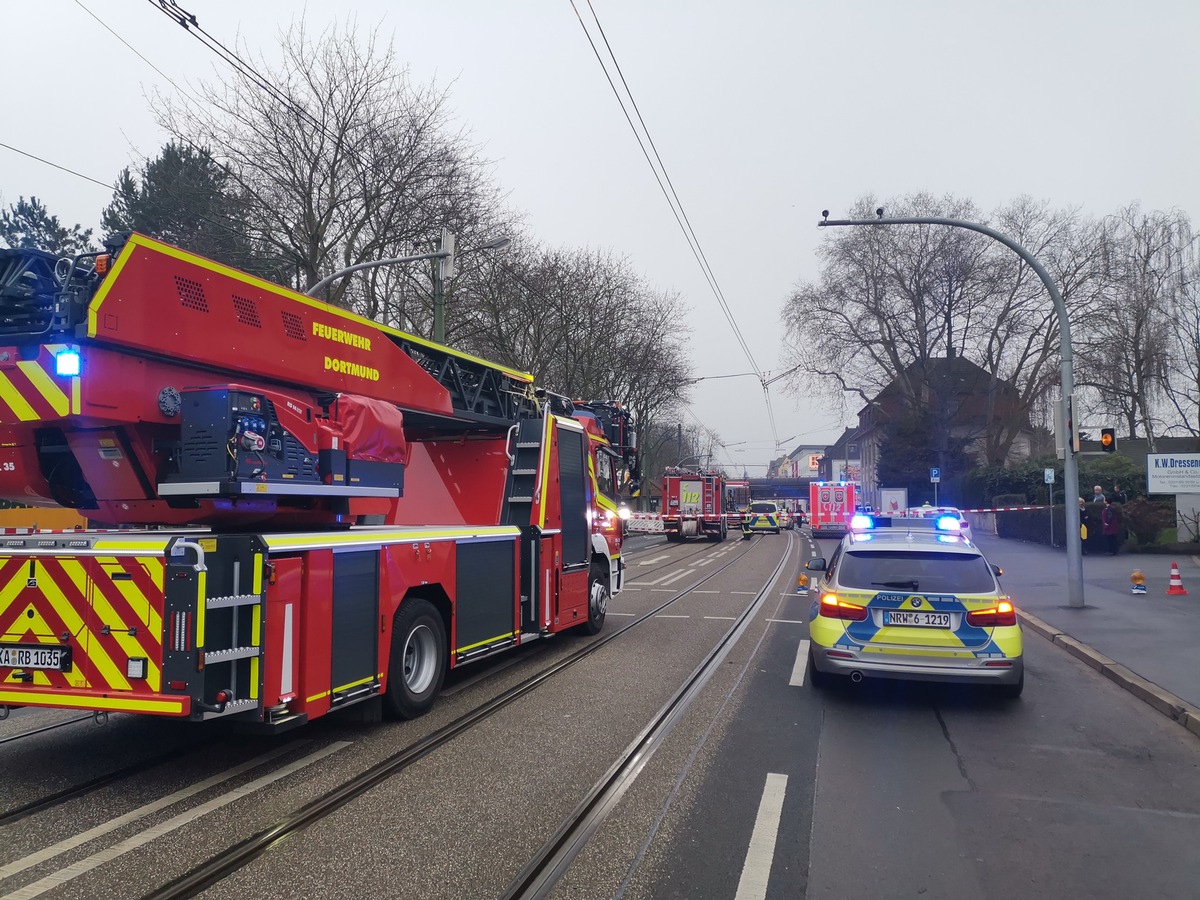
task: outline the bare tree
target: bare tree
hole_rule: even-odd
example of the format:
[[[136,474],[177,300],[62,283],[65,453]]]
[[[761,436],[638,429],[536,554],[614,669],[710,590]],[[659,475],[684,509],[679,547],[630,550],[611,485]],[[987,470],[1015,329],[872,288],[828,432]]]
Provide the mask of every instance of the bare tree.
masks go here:
[[[1144,434],[1153,450],[1155,436],[1165,431],[1181,400],[1178,390],[1172,395],[1171,374],[1187,361],[1179,359],[1180,344],[1179,313],[1189,303],[1189,267],[1187,259],[1192,240],[1188,218],[1178,211],[1143,213],[1135,203],[1105,221],[1104,243],[1106,279],[1091,309],[1085,340],[1080,342],[1080,385],[1094,389],[1105,414],[1119,420],[1130,439]]]
[[[260,59],[255,65],[279,91],[271,92],[242,75],[199,89],[206,105],[159,97],[155,108],[162,125],[180,140],[207,148],[229,174],[229,183],[238,193],[250,232],[291,266],[297,288],[305,289],[333,271],[361,262],[409,255],[448,227],[467,245],[481,226],[499,219],[497,193],[490,182],[487,168],[464,132],[453,130],[447,93],[431,85],[416,85],[376,31],[362,36],[352,24],[311,36],[301,21],[279,36],[283,59],[275,68]],[[329,300],[390,324],[423,330],[428,320],[427,269],[405,272],[386,268],[335,283],[328,290]]]

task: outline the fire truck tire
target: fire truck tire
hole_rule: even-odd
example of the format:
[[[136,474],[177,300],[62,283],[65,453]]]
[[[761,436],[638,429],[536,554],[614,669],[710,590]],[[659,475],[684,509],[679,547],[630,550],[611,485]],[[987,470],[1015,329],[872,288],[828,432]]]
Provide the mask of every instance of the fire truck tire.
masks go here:
[[[413,597],[403,601],[393,620],[392,638],[385,706],[390,715],[398,718],[411,719],[426,713],[431,707],[442,685],[447,666],[447,648],[444,625],[441,616],[427,600]]]
[[[611,599],[608,575],[603,565],[594,560],[590,567],[589,580],[588,620],[580,626],[580,630],[589,635],[594,635],[599,633],[603,627],[608,605]]]

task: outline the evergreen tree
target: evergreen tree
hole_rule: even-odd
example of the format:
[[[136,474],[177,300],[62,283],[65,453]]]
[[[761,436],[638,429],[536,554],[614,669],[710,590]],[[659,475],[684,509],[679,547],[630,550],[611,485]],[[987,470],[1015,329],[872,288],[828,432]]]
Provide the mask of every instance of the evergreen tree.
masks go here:
[[[206,150],[182,143],[171,142],[165,145],[157,158],[148,160],[136,176],[128,167],[120,173],[111,203],[104,209],[101,222],[107,233],[136,231],[240,269],[271,278],[278,267],[255,251],[254,242],[248,234],[239,199],[231,189],[227,171]]]
[[[32,195],[27,202],[23,196],[7,210],[0,210],[0,238],[8,247],[16,249],[36,249],[63,256],[71,256],[91,250],[92,229],[83,230],[79,224],[69,227],[62,225],[57,216],[50,215],[44,204]]]

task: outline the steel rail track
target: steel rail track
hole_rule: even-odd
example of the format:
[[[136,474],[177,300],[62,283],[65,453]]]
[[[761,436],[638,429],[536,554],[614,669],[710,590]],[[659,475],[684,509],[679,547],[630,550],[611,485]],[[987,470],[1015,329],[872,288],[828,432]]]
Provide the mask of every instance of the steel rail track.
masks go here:
[[[504,900],[535,900],[548,896],[572,862],[611,812],[653,754],[723,662],[767,599],[772,595],[772,588],[792,556],[796,541],[789,533],[787,550],[761,590],[722,638],[693,671],[675,693],[635,738],[551,837],[538,851],[501,895]]]
[[[0,745],[13,742],[73,724],[95,719],[93,712],[88,714],[32,729],[12,735],[0,738]]]
[[[144,895],[142,900],[178,900],[193,897],[241,869],[273,847],[326,817],[376,786],[440,749],[507,706],[588,657],[693,592],[747,556],[760,542],[754,541],[726,563],[615,631],[595,640],[426,736],[402,749],[262,830],[224,850],[180,876]],[[788,551],[784,554],[784,562],[791,556],[792,539],[789,533]]]
[[[177,749],[106,774],[100,775],[81,784],[66,788],[43,797],[0,812],[0,826],[9,825],[33,815],[61,805],[69,801],[85,796],[122,779],[145,772],[154,767],[196,752],[197,748],[195,745]]]

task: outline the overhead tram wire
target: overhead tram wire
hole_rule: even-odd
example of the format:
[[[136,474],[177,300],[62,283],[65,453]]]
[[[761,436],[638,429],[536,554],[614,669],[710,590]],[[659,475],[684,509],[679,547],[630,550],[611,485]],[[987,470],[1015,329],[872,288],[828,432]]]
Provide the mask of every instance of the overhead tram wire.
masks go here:
[[[10,145],[6,143],[0,142],[0,146],[11,151],[77,177],[84,180],[100,186],[111,191],[113,186],[56,163]]]
[[[230,66],[298,116],[305,119],[332,141],[339,143],[341,139],[305,108],[268,78],[260,73],[203,28],[194,14],[181,7],[176,0],[146,0],[154,7],[180,26],[205,47],[218,56]],[[347,155],[363,166],[365,161],[347,147]]]
[[[696,236],[689,223],[685,226],[686,214],[672,185],[669,191],[664,179],[670,185],[670,179],[656,149],[654,154],[659,163],[656,167],[637,128],[613,79],[611,74],[575,4],[575,0],[570,0],[573,9],[591,47],[654,176],[708,284],[733,331],[736,339],[754,370],[761,372],[728,306]],[[652,139],[609,43],[589,0],[589,7],[604,40],[606,47],[645,132],[646,139],[653,148]]]

